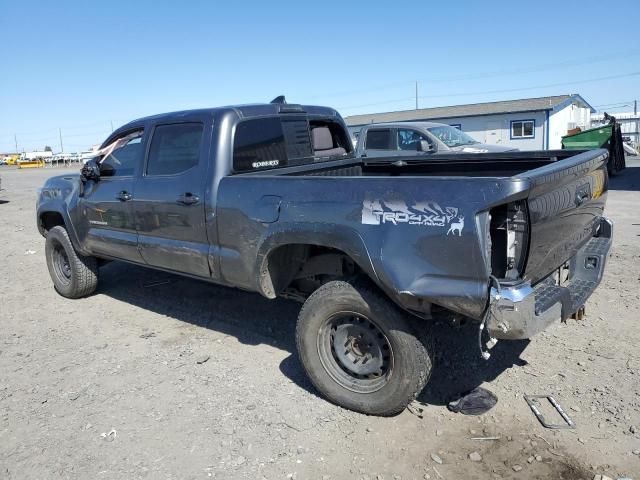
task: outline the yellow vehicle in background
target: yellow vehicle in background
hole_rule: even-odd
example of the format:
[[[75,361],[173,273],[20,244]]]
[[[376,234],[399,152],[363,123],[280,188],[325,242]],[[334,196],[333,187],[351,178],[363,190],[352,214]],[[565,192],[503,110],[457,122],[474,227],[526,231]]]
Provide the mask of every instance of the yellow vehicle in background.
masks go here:
[[[9,157],[6,159],[6,164],[9,165],[16,165],[21,156],[18,155],[14,155]]]

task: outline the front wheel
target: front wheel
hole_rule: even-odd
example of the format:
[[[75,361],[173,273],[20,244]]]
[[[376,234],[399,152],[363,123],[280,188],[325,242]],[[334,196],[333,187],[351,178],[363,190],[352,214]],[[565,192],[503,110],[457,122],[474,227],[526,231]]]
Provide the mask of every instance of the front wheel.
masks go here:
[[[81,255],[76,252],[65,228],[61,226],[55,226],[47,232],[45,252],[48,269],[56,290],[62,296],[74,299],[89,295],[95,291],[98,280],[98,266],[96,258]]]
[[[365,287],[357,287],[342,281],[332,281],[319,288],[305,302],[299,316],[296,332],[297,349],[302,363],[314,386],[329,400],[343,407],[366,414],[389,416],[401,412],[426,385],[432,371],[432,357],[428,349],[413,331],[406,314],[376,290]]]

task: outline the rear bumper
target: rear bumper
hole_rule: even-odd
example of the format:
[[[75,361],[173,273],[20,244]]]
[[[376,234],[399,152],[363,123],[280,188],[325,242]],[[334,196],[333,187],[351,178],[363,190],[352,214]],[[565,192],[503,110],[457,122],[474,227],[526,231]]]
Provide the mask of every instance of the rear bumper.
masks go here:
[[[561,286],[555,284],[554,274],[534,286],[527,282],[511,287],[502,287],[499,291],[491,287],[490,314],[487,321],[487,329],[492,337],[500,339],[526,339],[543,330],[558,319],[565,320],[582,307],[601,281],[606,261],[612,242],[613,225],[609,219],[603,217],[597,235],[589,240],[570,261],[568,282]]]

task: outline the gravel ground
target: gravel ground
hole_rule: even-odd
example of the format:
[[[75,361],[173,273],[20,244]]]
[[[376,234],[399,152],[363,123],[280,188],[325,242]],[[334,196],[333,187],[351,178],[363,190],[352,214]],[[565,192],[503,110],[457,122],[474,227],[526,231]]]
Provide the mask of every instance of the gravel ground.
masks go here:
[[[116,262],[103,266],[97,293],[85,300],[67,300],[54,293],[44,260],[44,241],[36,231],[34,211],[36,192],[46,178],[65,169],[26,170],[0,166],[3,190],[0,194],[0,298],[0,478],[154,479],[158,478],[341,479],[439,479],[534,478],[592,479],[596,474],[640,479],[640,334],[637,326],[640,303],[640,214],[640,162],[634,160],[623,176],[612,179],[606,213],[615,221],[615,241],[604,281],[586,305],[586,319],[555,325],[530,341],[498,342],[488,363],[478,359],[474,327],[435,325],[439,362],[432,381],[411,408],[394,418],[368,417],[338,408],[317,396],[303,372],[294,350],[294,327],[299,305],[285,300],[268,301],[263,297]],[[576,430],[547,430],[539,424],[523,400],[523,394],[553,394],[576,422]],[[483,384],[500,398],[496,407],[484,416],[471,417],[450,413],[444,405],[460,391]]]

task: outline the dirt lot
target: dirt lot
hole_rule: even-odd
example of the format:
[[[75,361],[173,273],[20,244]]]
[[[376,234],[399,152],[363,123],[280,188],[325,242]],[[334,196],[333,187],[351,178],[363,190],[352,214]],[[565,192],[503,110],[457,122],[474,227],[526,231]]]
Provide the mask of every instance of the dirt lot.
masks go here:
[[[530,341],[498,343],[489,362],[478,359],[474,328],[437,326],[439,366],[430,384],[410,410],[394,418],[367,417],[341,409],[319,398],[305,377],[295,353],[293,331],[299,305],[288,301],[270,301],[258,296],[116,262],[103,267],[97,294],[75,302],[58,296],[52,287],[43,256],[44,242],[35,228],[34,211],[36,191],[46,178],[65,169],[21,170],[0,166],[3,190],[0,197],[0,478],[105,478],[396,479],[443,479],[536,478],[591,479],[597,474],[640,479],[640,333],[638,327],[640,300],[640,162],[635,161],[622,177],[612,179],[606,212],[615,221],[615,242],[604,282],[588,302],[586,319],[557,325]],[[576,422],[576,430],[544,430],[526,405],[522,394],[553,394]],[[449,413],[444,404],[456,393],[482,384],[499,396],[498,406],[480,418]],[[468,458],[473,451],[482,456],[479,462]]]

